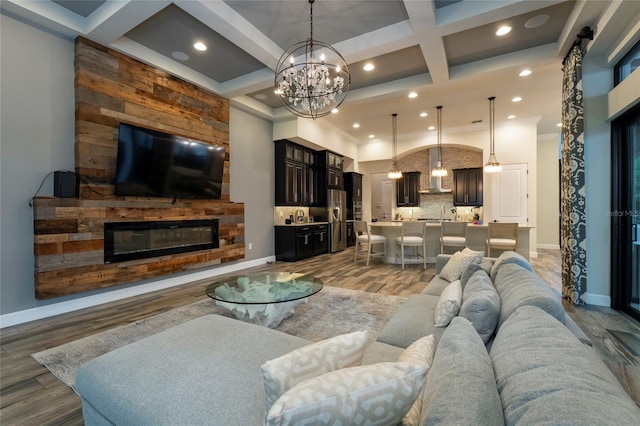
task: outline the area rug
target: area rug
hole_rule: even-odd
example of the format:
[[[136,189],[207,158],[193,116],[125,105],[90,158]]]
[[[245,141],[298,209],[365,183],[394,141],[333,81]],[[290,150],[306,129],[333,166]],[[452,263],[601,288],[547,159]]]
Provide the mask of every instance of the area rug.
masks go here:
[[[407,299],[400,297],[325,286],[320,292],[308,299],[308,303],[296,306],[294,315],[286,319],[276,328],[280,331],[314,341],[357,330],[368,330],[372,341],[397,309]],[[213,300],[207,299],[138,321],[33,354],[31,356],[64,383],[73,388],[77,369],[83,364],[103,354],[185,322],[209,314],[232,316],[225,310],[215,305]]]

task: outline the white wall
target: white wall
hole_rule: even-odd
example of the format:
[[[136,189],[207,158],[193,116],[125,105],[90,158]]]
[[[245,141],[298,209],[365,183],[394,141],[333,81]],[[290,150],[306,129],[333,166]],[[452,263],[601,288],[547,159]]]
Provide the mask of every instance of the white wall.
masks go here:
[[[28,204],[41,182],[46,177],[45,185],[38,195],[53,196],[53,176],[47,176],[51,172],[62,169],[74,171],[74,125],[75,121],[74,84],[74,41],[61,39],[17,21],[4,15],[0,15],[0,93],[0,184],[0,291],[1,295],[0,312],[5,313],[36,306],[37,302],[34,297],[33,214]]]
[[[231,268],[239,268],[240,262],[230,262],[215,268],[188,273],[175,274],[170,277],[46,300],[34,299],[33,215],[28,203],[45,177],[54,170],[74,170],[75,109],[74,92],[74,42],[50,34],[0,14],[0,185],[0,311],[3,326],[97,304],[161,288],[220,273],[229,273]],[[274,196],[274,154],[271,122],[253,116],[232,107],[230,112],[231,200],[245,203],[245,240],[254,247],[246,250],[245,267],[274,256],[272,211]],[[39,196],[53,196],[53,176],[48,176]]]
[[[538,193],[537,214],[537,243],[538,248],[546,248],[559,249],[559,211],[560,207],[559,202],[559,187],[560,183],[559,172],[559,135],[551,135],[545,138],[540,138],[537,145],[538,155],[537,181],[536,186],[541,189]]]
[[[231,181],[230,192],[231,201],[245,203],[245,260],[249,260],[263,258],[274,254],[273,208],[275,199],[274,152],[274,146],[272,138],[273,126],[271,122],[257,117],[236,108],[232,107],[230,111],[230,177]],[[249,250],[249,242],[253,246]]]

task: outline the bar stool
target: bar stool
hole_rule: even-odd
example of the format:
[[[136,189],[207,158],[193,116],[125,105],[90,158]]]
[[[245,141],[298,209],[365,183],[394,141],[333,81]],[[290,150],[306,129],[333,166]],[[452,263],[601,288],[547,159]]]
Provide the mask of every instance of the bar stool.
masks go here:
[[[402,232],[401,236],[395,239],[396,246],[400,246],[402,270],[404,269],[405,259],[405,247],[416,247],[416,258],[423,257],[423,266],[426,270],[426,227],[425,223],[418,221],[406,221],[402,223]],[[420,255],[418,248],[422,247],[422,254]],[[398,251],[396,248],[396,259]]]
[[[444,248],[449,247],[464,248],[467,244],[467,222],[441,222],[440,253],[444,253]]]
[[[364,244],[368,244],[367,253],[367,260],[366,264],[368,267],[371,256],[381,256],[386,259],[386,239],[383,235],[371,234],[368,225],[366,221],[354,221],[354,227],[356,235],[356,239],[354,259],[355,264],[357,261],[358,253]],[[372,247],[376,244],[383,244],[384,248],[383,252],[379,252],[372,253]]]
[[[488,222],[488,237],[486,242],[487,246],[487,256],[491,258],[491,249],[498,249],[504,251],[511,250],[515,251],[517,247],[518,233],[518,223]]]

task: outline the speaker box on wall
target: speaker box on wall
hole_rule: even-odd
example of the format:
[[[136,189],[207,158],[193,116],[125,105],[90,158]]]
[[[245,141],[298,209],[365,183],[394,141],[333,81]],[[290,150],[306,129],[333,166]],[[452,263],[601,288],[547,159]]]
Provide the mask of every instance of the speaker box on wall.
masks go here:
[[[54,197],[70,198],[74,198],[76,195],[76,177],[74,172],[66,171],[54,171]]]

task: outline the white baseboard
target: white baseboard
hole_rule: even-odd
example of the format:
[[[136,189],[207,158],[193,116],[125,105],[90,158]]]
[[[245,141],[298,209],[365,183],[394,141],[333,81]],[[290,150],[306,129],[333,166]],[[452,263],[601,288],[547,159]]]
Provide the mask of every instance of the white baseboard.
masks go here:
[[[611,307],[611,300],[610,296],[603,295],[597,294],[585,293],[584,300],[586,304],[600,306]]]
[[[98,294],[53,304],[41,306],[11,313],[0,315],[0,327],[3,328],[74,311],[155,291],[186,284],[192,282],[262,265],[266,263],[275,261],[275,255],[264,258],[230,264],[179,276],[173,277]]]
[[[558,244],[537,244],[537,248],[540,249],[551,249],[560,250],[560,245]]]

